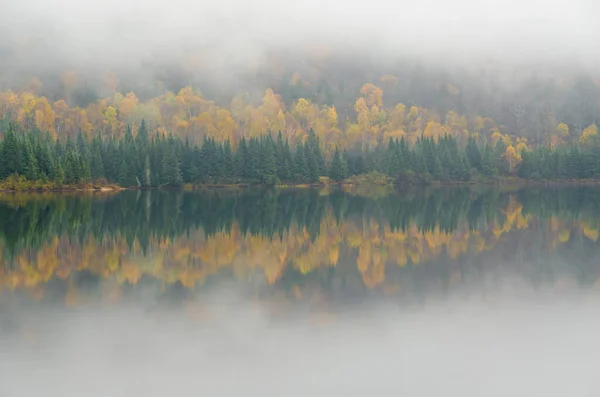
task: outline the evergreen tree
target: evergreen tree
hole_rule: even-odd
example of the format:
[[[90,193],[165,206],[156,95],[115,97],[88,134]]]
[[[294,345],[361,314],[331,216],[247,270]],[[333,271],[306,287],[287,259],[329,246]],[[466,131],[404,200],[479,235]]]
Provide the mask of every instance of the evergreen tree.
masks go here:
[[[321,151],[320,146],[319,140],[315,133],[313,129],[311,128],[308,133],[308,138],[305,147],[307,151],[312,151],[312,157],[314,157],[316,165],[316,169],[317,170],[313,171],[309,169],[309,173],[317,173],[316,180],[318,180],[318,176],[326,174],[326,166],[324,158]],[[308,160],[309,157],[305,151],[305,156]]]
[[[22,143],[20,161],[21,159],[21,165],[20,167],[23,174],[27,179],[32,181],[38,179],[40,175],[37,162],[33,148],[30,141],[30,137],[25,137]]]
[[[78,153],[74,149],[74,145],[71,150],[67,151],[65,162],[64,172],[65,176],[64,181],[67,184],[75,184],[80,182],[81,178],[81,169],[79,168],[80,164],[78,157]]]
[[[275,150],[275,145],[270,135],[268,135],[261,141],[261,158],[260,165],[261,163],[260,176],[261,182],[269,186],[275,185],[279,182],[277,176],[277,168]]]
[[[497,170],[495,158],[493,151],[490,146],[486,144],[483,150],[483,153],[481,161],[481,171],[484,176],[488,177],[492,177],[497,174]]]
[[[59,163],[57,163],[56,168],[56,173],[54,179],[54,181],[60,185],[61,184],[65,183],[65,178],[66,178],[64,170],[61,164]]]
[[[468,142],[465,150],[470,166],[480,171],[482,167],[481,162],[481,154],[479,148],[476,143],[474,136],[471,133],[468,138]]]
[[[315,155],[315,151],[308,144],[304,146],[304,155],[306,163],[306,167],[308,172],[307,178],[309,182],[314,183],[319,181],[319,165],[317,159]]]
[[[102,158],[102,142],[100,136],[97,134],[92,141],[90,157],[90,163],[91,179],[96,181],[101,179],[105,177],[104,164]]]
[[[330,178],[336,181],[339,181],[345,179],[347,172],[347,168],[344,160],[340,152],[338,147],[336,147],[332,160],[330,168],[329,173]]]
[[[231,143],[228,138],[223,145],[223,155],[222,155],[224,175],[229,181],[233,179],[235,175],[235,163]]]
[[[181,186],[183,180],[181,172],[178,161],[175,154],[175,148],[171,145],[167,145],[164,154],[162,164],[161,181],[161,185],[166,186]]]
[[[43,139],[38,139],[35,144],[35,154],[39,172],[40,174],[40,178],[45,179],[50,178],[53,174],[53,164],[52,157],[49,145],[49,137]]]
[[[307,181],[309,178],[309,172],[305,157],[305,151],[301,141],[296,145],[296,150],[294,158],[296,181]]]
[[[85,139],[81,130],[80,128],[76,139],[76,147],[77,151],[80,155],[87,162],[89,158],[88,145]]]
[[[15,133],[13,124],[10,124],[5,134],[2,147],[2,152],[0,156],[0,178],[3,179],[15,173],[20,172],[20,166],[21,162],[20,157],[20,147]]]
[[[118,174],[118,184],[124,187],[129,187],[138,186],[138,181],[133,171],[130,166],[129,162],[126,160],[125,156],[122,156]]]
[[[237,177],[243,180],[248,180],[250,172],[248,166],[249,168],[249,155],[247,143],[245,137],[242,137],[240,141],[237,149],[234,156],[235,168]]]
[[[294,172],[295,166],[292,153],[289,144],[286,139],[283,149],[282,162],[277,164],[281,164],[278,168],[278,173],[280,180],[285,181],[293,181],[294,177]]]
[[[147,187],[153,186],[152,185],[152,172],[151,168],[150,155],[147,153],[145,157],[144,168],[142,186]]]

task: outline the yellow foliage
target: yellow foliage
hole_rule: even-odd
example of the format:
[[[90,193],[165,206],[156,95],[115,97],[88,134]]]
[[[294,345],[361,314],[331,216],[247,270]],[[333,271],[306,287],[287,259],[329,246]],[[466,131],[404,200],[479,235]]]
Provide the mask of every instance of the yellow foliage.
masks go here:
[[[584,146],[587,146],[599,143],[598,128],[596,124],[594,123],[583,130],[582,134],[579,140],[580,144]]]
[[[565,243],[565,242],[569,241],[570,237],[570,230],[568,229],[561,229],[559,233],[558,238],[561,243]]]
[[[526,143],[524,142],[519,142],[516,147],[516,152],[517,152],[519,156],[521,156],[523,151],[528,151],[529,149]]]
[[[560,123],[557,127],[557,133],[562,137],[568,137],[570,133],[569,131],[569,127],[565,124],[564,123]]]
[[[363,85],[360,91],[361,96],[364,98],[368,107],[376,106],[381,107],[383,106],[383,90],[380,88],[369,83]]]
[[[507,161],[509,165],[509,171],[512,171],[515,166],[522,161],[522,158],[512,145],[508,145],[505,152],[503,156]]]
[[[329,260],[330,264],[335,266],[338,262],[339,258],[339,248],[335,247],[337,248],[332,248],[329,252]]]
[[[583,225],[582,223],[582,231],[584,235],[585,236],[591,240],[596,241],[598,240],[599,235],[599,231],[597,228],[593,228],[584,223]]]

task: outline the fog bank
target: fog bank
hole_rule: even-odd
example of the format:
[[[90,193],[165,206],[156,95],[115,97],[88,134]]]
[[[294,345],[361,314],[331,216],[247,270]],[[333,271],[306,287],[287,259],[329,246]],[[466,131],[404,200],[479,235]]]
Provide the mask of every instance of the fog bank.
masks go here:
[[[542,299],[484,299],[480,296],[464,297],[407,308],[391,302],[312,315],[293,309],[290,316],[274,318],[267,305],[250,304],[234,299],[199,302],[180,309],[143,309],[139,305],[91,306],[65,310],[57,306],[22,309],[12,315],[20,325],[20,332],[0,332],[0,395],[13,397],[43,395],[48,397],[153,396],[199,394],[217,396],[307,396],[391,395],[532,396],[594,395],[600,391],[595,359],[600,354],[598,305],[595,299],[574,293],[570,298],[552,296]]]

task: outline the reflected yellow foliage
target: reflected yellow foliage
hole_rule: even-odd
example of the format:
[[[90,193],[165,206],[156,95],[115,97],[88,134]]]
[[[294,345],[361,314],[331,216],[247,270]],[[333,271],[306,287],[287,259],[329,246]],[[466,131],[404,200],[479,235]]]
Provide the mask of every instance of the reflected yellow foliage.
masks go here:
[[[229,231],[219,231],[209,235],[200,229],[172,239],[152,239],[143,253],[138,241],[129,244],[121,238],[101,239],[89,236],[81,242],[64,236],[55,236],[34,252],[25,250],[9,260],[0,242],[0,289],[27,288],[40,299],[44,296],[43,285],[54,278],[65,280],[68,286],[65,300],[70,304],[75,304],[79,298],[73,279],[77,272],[85,271],[101,277],[105,283],[110,299],[119,300],[122,285],[137,284],[145,275],[161,281],[165,285],[180,284],[188,289],[202,285],[209,277],[227,269],[239,279],[246,279],[251,275],[261,275],[265,284],[276,284],[290,268],[305,276],[334,266],[344,269],[353,266],[367,288],[380,288],[386,291],[398,291],[398,286],[386,282],[387,268],[415,266],[440,258],[459,261],[463,255],[471,255],[492,249],[508,235],[541,224],[530,215],[523,215],[523,206],[512,196],[506,206],[499,210],[503,215],[502,220],[490,219],[481,227],[471,231],[466,219],[461,219],[452,233],[436,227],[424,231],[412,221],[404,230],[394,229],[385,221],[374,217],[354,218],[338,220],[330,210],[323,216],[315,234],[294,223],[284,233],[271,236],[244,234],[234,221]],[[599,229],[586,220],[572,220],[553,215],[544,224],[544,238],[550,248],[569,242],[573,237],[582,235],[593,241],[598,241]],[[460,282],[462,275],[454,270],[451,274],[451,283]],[[299,299],[304,295],[299,289],[294,294]]]

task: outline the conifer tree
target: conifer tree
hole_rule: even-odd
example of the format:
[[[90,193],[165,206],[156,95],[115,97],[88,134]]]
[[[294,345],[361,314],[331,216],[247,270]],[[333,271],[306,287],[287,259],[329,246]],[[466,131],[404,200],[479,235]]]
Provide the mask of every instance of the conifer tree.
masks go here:
[[[339,181],[345,179],[347,172],[347,167],[338,147],[336,147],[332,160],[330,168],[329,173],[330,178],[336,181]]]
[[[2,153],[0,153],[0,177],[3,179],[15,173],[20,172],[20,147],[14,130],[14,126],[11,122],[5,134],[2,147]]]
[[[481,170],[481,154],[479,148],[476,143],[474,136],[471,133],[468,138],[468,142],[466,148],[466,153],[470,166],[478,170]]]
[[[309,178],[309,172],[305,157],[305,151],[301,141],[296,145],[296,150],[294,158],[296,179],[298,181],[307,181]]]

